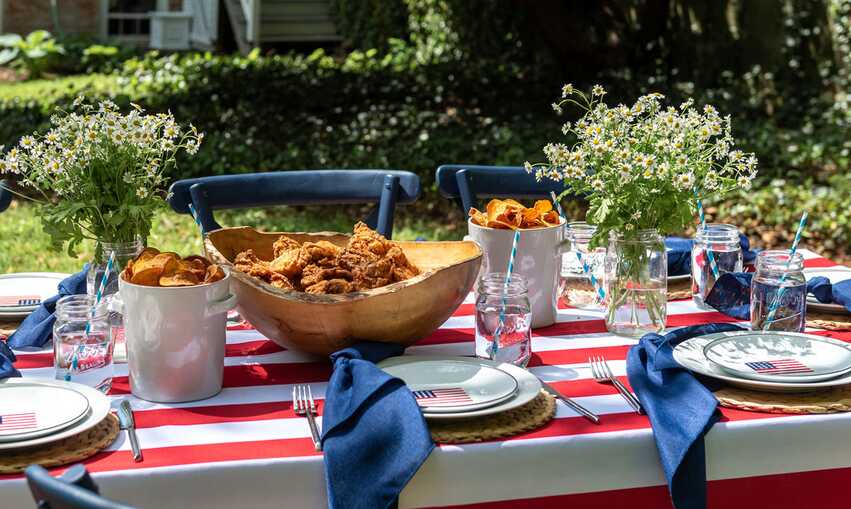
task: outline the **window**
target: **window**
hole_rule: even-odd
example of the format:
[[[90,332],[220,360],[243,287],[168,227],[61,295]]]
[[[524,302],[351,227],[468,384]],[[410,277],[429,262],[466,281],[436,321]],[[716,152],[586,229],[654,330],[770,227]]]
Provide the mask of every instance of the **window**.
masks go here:
[[[106,35],[110,38],[114,38],[129,42],[147,43],[150,33],[150,23],[149,12],[157,9],[158,0],[108,0],[106,22]]]

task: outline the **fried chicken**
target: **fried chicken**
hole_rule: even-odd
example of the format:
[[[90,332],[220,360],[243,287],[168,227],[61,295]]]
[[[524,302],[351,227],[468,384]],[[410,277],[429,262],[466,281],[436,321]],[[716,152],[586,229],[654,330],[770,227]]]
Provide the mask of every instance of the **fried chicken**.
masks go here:
[[[368,290],[411,278],[419,274],[419,270],[409,262],[401,248],[364,224],[360,222],[355,225],[353,234],[344,248],[327,241],[307,242],[300,244],[290,237],[280,236],[273,245],[274,259],[270,261],[261,260],[251,249],[241,253],[234,260],[234,267],[240,271],[263,280],[278,288],[290,289],[315,294],[337,294]]]

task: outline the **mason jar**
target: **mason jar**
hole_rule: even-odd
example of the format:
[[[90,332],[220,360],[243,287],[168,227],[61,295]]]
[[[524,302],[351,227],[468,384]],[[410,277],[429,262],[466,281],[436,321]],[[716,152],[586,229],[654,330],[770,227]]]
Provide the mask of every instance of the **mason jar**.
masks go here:
[[[692,287],[693,300],[700,309],[712,309],[704,303],[708,295],[718,278],[723,274],[731,272],[741,272],[743,268],[743,257],[738,230],[734,225],[726,224],[711,223],[699,226],[694,238],[691,255]]]
[[[663,239],[656,229],[647,229],[628,234],[614,231],[610,233],[609,244],[605,259],[606,326],[608,331],[618,335],[633,337],[639,337],[649,332],[658,333],[664,330],[667,316],[667,257]]]
[[[598,310],[602,308],[605,293],[602,285],[604,277],[603,271],[606,249],[601,247],[592,250],[589,246],[592,237],[598,228],[585,222],[570,222],[566,227],[566,244],[561,266],[559,284],[559,295],[563,304],[577,308]]]
[[[105,393],[111,388],[113,373],[113,343],[107,308],[103,301],[95,307],[95,298],[88,295],[71,295],[62,298],[57,302],[55,314],[56,318],[53,329],[54,366],[56,379],[75,382],[93,387]]]
[[[758,253],[756,264],[756,272],[752,280],[750,302],[751,326],[752,330],[762,330],[803,332],[805,326],[806,308],[806,281],[803,270],[804,263],[803,256],[798,252],[793,255],[787,250],[769,250]]]
[[[489,273],[481,279],[478,286],[476,306],[476,356],[525,367],[531,356],[531,335],[532,313],[525,278],[514,273],[506,285],[506,273]]]
[[[128,263],[141,253],[145,246],[142,238],[138,237],[134,240],[127,242],[108,242],[98,241],[94,258],[91,262],[87,274],[87,291],[89,295],[95,296],[100,285],[110,257],[114,257],[113,264],[102,295],[110,295],[118,292],[118,276]]]

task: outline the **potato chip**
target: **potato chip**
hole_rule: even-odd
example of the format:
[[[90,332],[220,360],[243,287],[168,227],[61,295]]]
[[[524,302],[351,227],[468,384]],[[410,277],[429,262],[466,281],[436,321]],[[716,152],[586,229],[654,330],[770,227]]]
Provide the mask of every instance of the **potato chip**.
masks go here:
[[[159,278],[159,285],[164,287],[185,286],[193,286],[198,284],[201,282],[191,271],[177,270],[172,276],[163,276]]]
[[[121,276],[130,283],[148,286],[177,287],[198,285],[204,283],[210,283],[223,279],[226,275],[222,269],[202,256],[193,255],[182,259],[177,253],[169,252],[161,252],[154,248],[146,248],[133,260],[129,261]]]
[[[488,203],[485,213],[474,208],[470,208],[469,215],[472,222],[480,226],[502,229],[523,229],[542,228],[554,226],[561,224],[561,219],[549,200],[537,200],[531,209],[524,206],[515,200],[511,199],[493,199]]]

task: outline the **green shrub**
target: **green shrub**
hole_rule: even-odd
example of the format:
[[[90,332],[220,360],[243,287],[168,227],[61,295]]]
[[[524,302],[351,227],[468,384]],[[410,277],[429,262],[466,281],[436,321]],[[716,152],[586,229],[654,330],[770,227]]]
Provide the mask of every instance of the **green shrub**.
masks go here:
[[[61,55],[65,53],[64,47],[56,41],[50,33],[44,30],[36,30],[24,37],[17,34],[5,34],[0,37],[0,65],[12,65],[26,70],[28,79],[39,79],[57,55]]]

